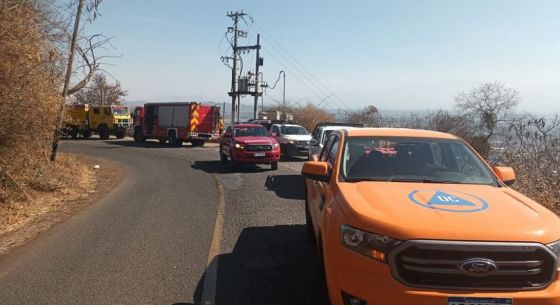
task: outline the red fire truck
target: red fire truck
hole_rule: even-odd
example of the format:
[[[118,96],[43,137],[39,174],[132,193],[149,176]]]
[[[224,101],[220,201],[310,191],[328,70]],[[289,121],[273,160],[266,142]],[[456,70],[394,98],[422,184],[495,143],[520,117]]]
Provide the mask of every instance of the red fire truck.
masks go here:
[[[180,145],[184,142],[190,142],[194,146],[203,146],[206,141],[212,139],[218,139],[222,128],[223,128],[220,113],[220,107],[200,104],[195,102],[190,102],[186,103],[148,103],[142,106],[136,107],[133,114],[134,124],[134,141],[141,142],[147,139],[157,139],[163,143],[167,141],[170,145]]]

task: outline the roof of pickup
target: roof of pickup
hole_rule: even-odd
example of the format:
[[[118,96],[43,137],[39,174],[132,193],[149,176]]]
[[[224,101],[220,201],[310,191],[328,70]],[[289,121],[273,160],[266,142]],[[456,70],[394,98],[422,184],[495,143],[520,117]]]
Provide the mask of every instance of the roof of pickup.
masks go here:
[[[399,137],[428,138],[452,139],[454,140],[459,139],[455,136],[447,133],[445,133],[434,131],[414,129],[398,128],[358,128],[354,129],[347,129],[348,136],[376,136]]]

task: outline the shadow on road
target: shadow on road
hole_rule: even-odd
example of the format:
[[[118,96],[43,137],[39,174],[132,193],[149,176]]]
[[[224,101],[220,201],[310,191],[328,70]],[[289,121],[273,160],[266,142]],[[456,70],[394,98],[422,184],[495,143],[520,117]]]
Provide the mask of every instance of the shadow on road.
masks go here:
[[[216,291],[216,305],[251,305],[274,304],[284,305],[295,304],[305,304],[312,278],[313,272],[317,263],[314,247],[306,239],[305,225],[280,225],[269,227],[251,227],[243,230],[236,243],[232,253],[220,255],[218,259],[218,271]]]
[[[230,163],[224,163],[219,160],[210,160],[208,161],[196,161],[191,167],[194,169],[201,170],[207,173],[216,173],[220,174],[231,173],[255,173],[269,171],[269,165],[264,164],[260,166],[253,164],[238,164],[237,169],[233,170]]]
[[[305,178],[300,175],[272,175],[268,176],[265,182],[265,187],[269,190],[274,191],[276,195],[282,198],[290,199],[303,200],[305,199]]]

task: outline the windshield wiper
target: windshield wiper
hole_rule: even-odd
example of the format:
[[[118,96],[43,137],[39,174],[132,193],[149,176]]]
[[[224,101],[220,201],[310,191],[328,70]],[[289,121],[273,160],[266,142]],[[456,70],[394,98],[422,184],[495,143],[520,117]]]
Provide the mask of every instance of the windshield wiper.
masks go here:
[[[460,184],[462,183],[457,181],[441,180],[437,180],[425,178],[423,179],[416,179],[397,178],[393,179],[389,179],[385,181],[392,182],[407,182],[426,183],[445,184]]]
[[[381,178],[359,177],[347,177],[343,179],[345,180],[343,181],[350,182],[371,181],[392,182],[402,182],[423,183],[446,184],[461,184],[461,182],[455,181],[444,180],[424,179],[397,178]]]

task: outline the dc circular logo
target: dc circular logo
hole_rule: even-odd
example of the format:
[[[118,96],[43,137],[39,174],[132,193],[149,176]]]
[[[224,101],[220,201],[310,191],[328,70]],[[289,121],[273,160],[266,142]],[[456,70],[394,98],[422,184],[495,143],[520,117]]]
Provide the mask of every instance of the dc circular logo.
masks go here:
[[[408,195],[409,199],[414,203],[426,208],[445,211],[449,212],[466,213],[479,212],[488,209],[488,203],[483,199],[473,195],[464,192],[449,190],[415,190]]]

